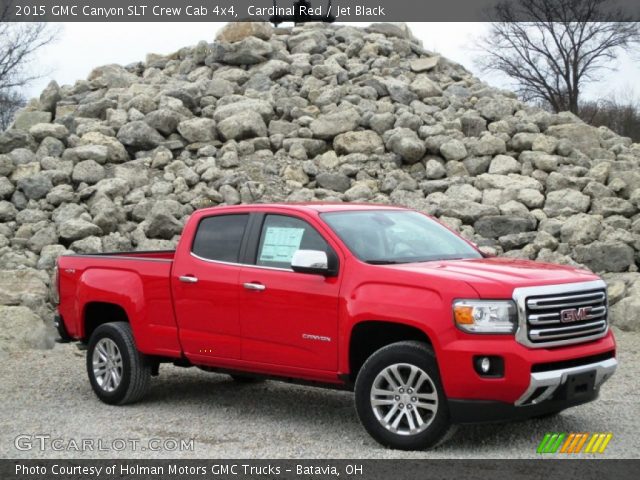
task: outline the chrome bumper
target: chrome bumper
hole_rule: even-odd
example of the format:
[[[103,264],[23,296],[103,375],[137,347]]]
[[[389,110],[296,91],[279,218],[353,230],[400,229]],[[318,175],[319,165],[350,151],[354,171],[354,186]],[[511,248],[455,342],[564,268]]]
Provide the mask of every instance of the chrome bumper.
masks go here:
[[[557,389],[566,382],[568,376],[595,370],[596,374],[594,389],[598,389],[604,382],[612,376],[617,367],[618,363],[614,357],[613,358],[590,364],[567,368],[563,369],[531,373],[530,382],[529,386],[522,396],[515,403],[516,406],[530,405],[538,404],[552,396]],[[535,394],[540,388],[545,388],[542,392]]]

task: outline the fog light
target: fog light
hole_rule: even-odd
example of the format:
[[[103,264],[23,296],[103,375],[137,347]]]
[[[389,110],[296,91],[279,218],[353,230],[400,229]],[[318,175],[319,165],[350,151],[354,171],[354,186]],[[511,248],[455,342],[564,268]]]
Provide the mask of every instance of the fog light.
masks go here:
[[[486,374],[487,373],[490,371],[491,365],[490,359],[487,357],[483,357],[480,363],[481,371]]]
[[[504,376],[504,360],[502,356],[484,355],[481,355],[473,357],[473,365],[475,370],[481,377],[494,378],[500,378]]]

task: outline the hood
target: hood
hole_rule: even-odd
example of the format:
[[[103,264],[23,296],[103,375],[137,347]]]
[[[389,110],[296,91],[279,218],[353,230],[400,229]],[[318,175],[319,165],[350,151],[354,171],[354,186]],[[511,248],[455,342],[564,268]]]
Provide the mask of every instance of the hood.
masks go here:
[[[450,280],[464,281],[477,291],[481,298],[511,298],[513,288],[546,285],[585,282],[599,280],[598,276],[586,270],[570,266],[560,265],[506,258],[480,258],[482,259],[452,260],[396,265],[392,268],[417,274],[421,273],[434,277],[445,277]]]

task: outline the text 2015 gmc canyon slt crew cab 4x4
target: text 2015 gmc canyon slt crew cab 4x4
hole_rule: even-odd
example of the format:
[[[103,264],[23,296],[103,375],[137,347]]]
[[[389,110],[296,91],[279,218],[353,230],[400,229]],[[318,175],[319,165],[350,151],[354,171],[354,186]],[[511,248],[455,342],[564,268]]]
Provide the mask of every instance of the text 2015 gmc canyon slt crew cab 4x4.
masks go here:
[[[59,331],[63,339],[87,342],[87,371],[96,396],[109,404],[124,404],[141,399],[161,362],[225,372],[240,381],[262,376],[313,382],[330,386],[354,389],[357,413],[368,432],[382,444],[407,450],[429,447],[441,441],[452,424],[548,415],[596,399],[599,388],[616,370],[615,342],[607,322],[607,296],[604,282],[594,274],[576,268],[509,259],[485,258],[474,246],[428,216],[402,208],[368,205],[282,205],[225,206],[197,211],[189,218],[176,252],[130,253],[64,256],[58,261]]]

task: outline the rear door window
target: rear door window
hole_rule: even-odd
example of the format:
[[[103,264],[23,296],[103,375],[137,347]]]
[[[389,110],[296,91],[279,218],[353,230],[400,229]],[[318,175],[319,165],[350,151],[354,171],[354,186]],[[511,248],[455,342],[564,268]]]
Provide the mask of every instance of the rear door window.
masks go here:
[[[249,214],[240,214],[238,215],[221,215],[203,218],[200,222],[195,236],[192,248],[192,252],[203,259],[233,263],[239,263],[240,250],[244,234],[248,223]]]

